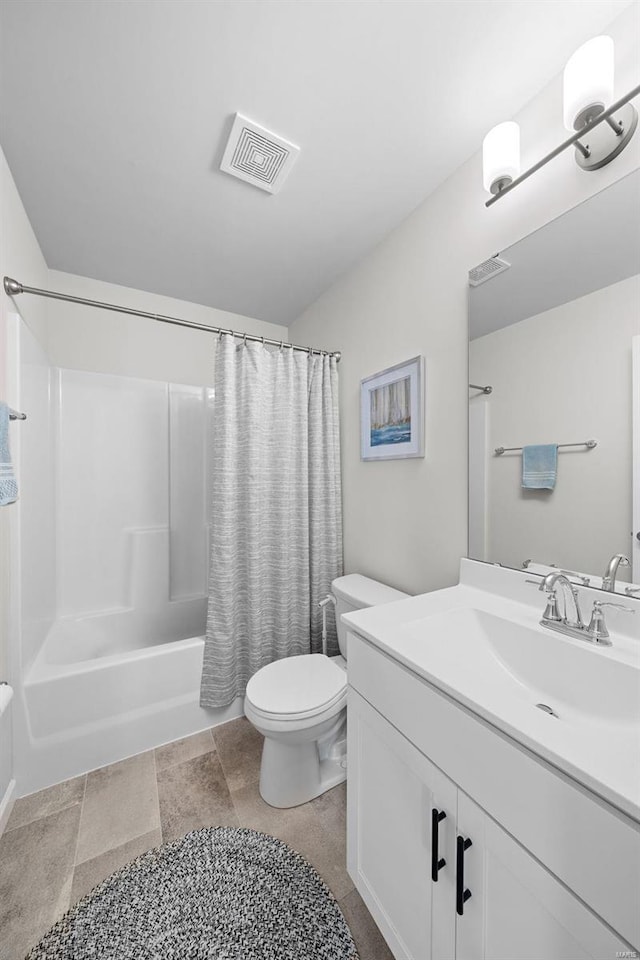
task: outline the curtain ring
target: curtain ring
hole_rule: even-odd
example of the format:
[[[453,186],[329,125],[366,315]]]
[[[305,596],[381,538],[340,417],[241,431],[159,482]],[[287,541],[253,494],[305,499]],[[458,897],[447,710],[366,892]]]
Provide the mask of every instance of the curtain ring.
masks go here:
[[[243,346],[246,346],[247,336],[246,332],[243,337]]]
[[[263,348],[265,345],[265,338],[266,337],[262,336],[261,341]]]
[[[284,344],[283,339],[282,341],[281,339],[279,348],[280,352],[282,352]]]

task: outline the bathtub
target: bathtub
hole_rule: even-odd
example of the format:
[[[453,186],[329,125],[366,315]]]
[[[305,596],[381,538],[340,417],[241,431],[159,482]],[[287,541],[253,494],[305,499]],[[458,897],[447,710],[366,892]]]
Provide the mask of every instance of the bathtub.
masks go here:
[[[61,781],[243,715],[241,697],[228,707],[216,710],[201,708],[198,701],[204,644],[203,635],[174,640],[168,639],[175,624],[140,620],[131,610],[113,615],[55,623],[26,678],[23,689],[26,747],[26,764],[19,778],[21,796]]]
[[[18,503],[21,592],[15,634],[19,638],[13,716],[15,775],[20,796],[242,715],[240,700],[223,710],[205,710],[198,705],[206,619],[209,545],[207,522],[211,465],[209,461],[212,389],[52,367],[23,324],[20,329],[20,407],[29,410],[31,428],[17,438],[22,493]]]

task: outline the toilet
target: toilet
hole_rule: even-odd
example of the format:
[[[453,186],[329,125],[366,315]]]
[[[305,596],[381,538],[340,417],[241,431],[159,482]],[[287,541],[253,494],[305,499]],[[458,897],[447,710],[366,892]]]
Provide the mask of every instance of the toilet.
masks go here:
[[[261,668],[247,683],[244,714],[264,738],[260,777],[260,794],[270,806],[282,808],[292,807],[309,801],[346,779],[347,636],[340,615],[353,611],[406,598],[406,594],[361,575],[352,574],[335,579],[330,587],[334,600],[340,655],[333,657],[317,654],[294,656],[276,661]]]

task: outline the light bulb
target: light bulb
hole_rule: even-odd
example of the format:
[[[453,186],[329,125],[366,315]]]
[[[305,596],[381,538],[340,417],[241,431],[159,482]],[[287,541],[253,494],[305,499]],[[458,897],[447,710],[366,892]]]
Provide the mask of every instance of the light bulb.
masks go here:
[[[613,102],[614,82],[614,42],[609,36],[599,36],[587,42],[575,51],[565,66],[563,77],[563,110],[565,127],[572,132],[579,129]]]
[[[515,121],[508,121],[495,126],[485,137],[483,143],[483,181],[485,189],[492,194],[496,194],[518,177],[520,170],[520,127]]]

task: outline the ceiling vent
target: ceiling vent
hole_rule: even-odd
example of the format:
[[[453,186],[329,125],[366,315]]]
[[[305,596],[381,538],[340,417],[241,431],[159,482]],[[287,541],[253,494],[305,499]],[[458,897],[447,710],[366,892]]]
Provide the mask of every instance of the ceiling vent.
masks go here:
[[[480,285],[493,277],[509,268],[511,264],[496,255],[488,259],[470,270],[468,274],[469,285],[475,287]]]
[[[221,164],[221,170],[272,194],[278,193],[298,156],[300,148],[245,117],[237,112]]]

